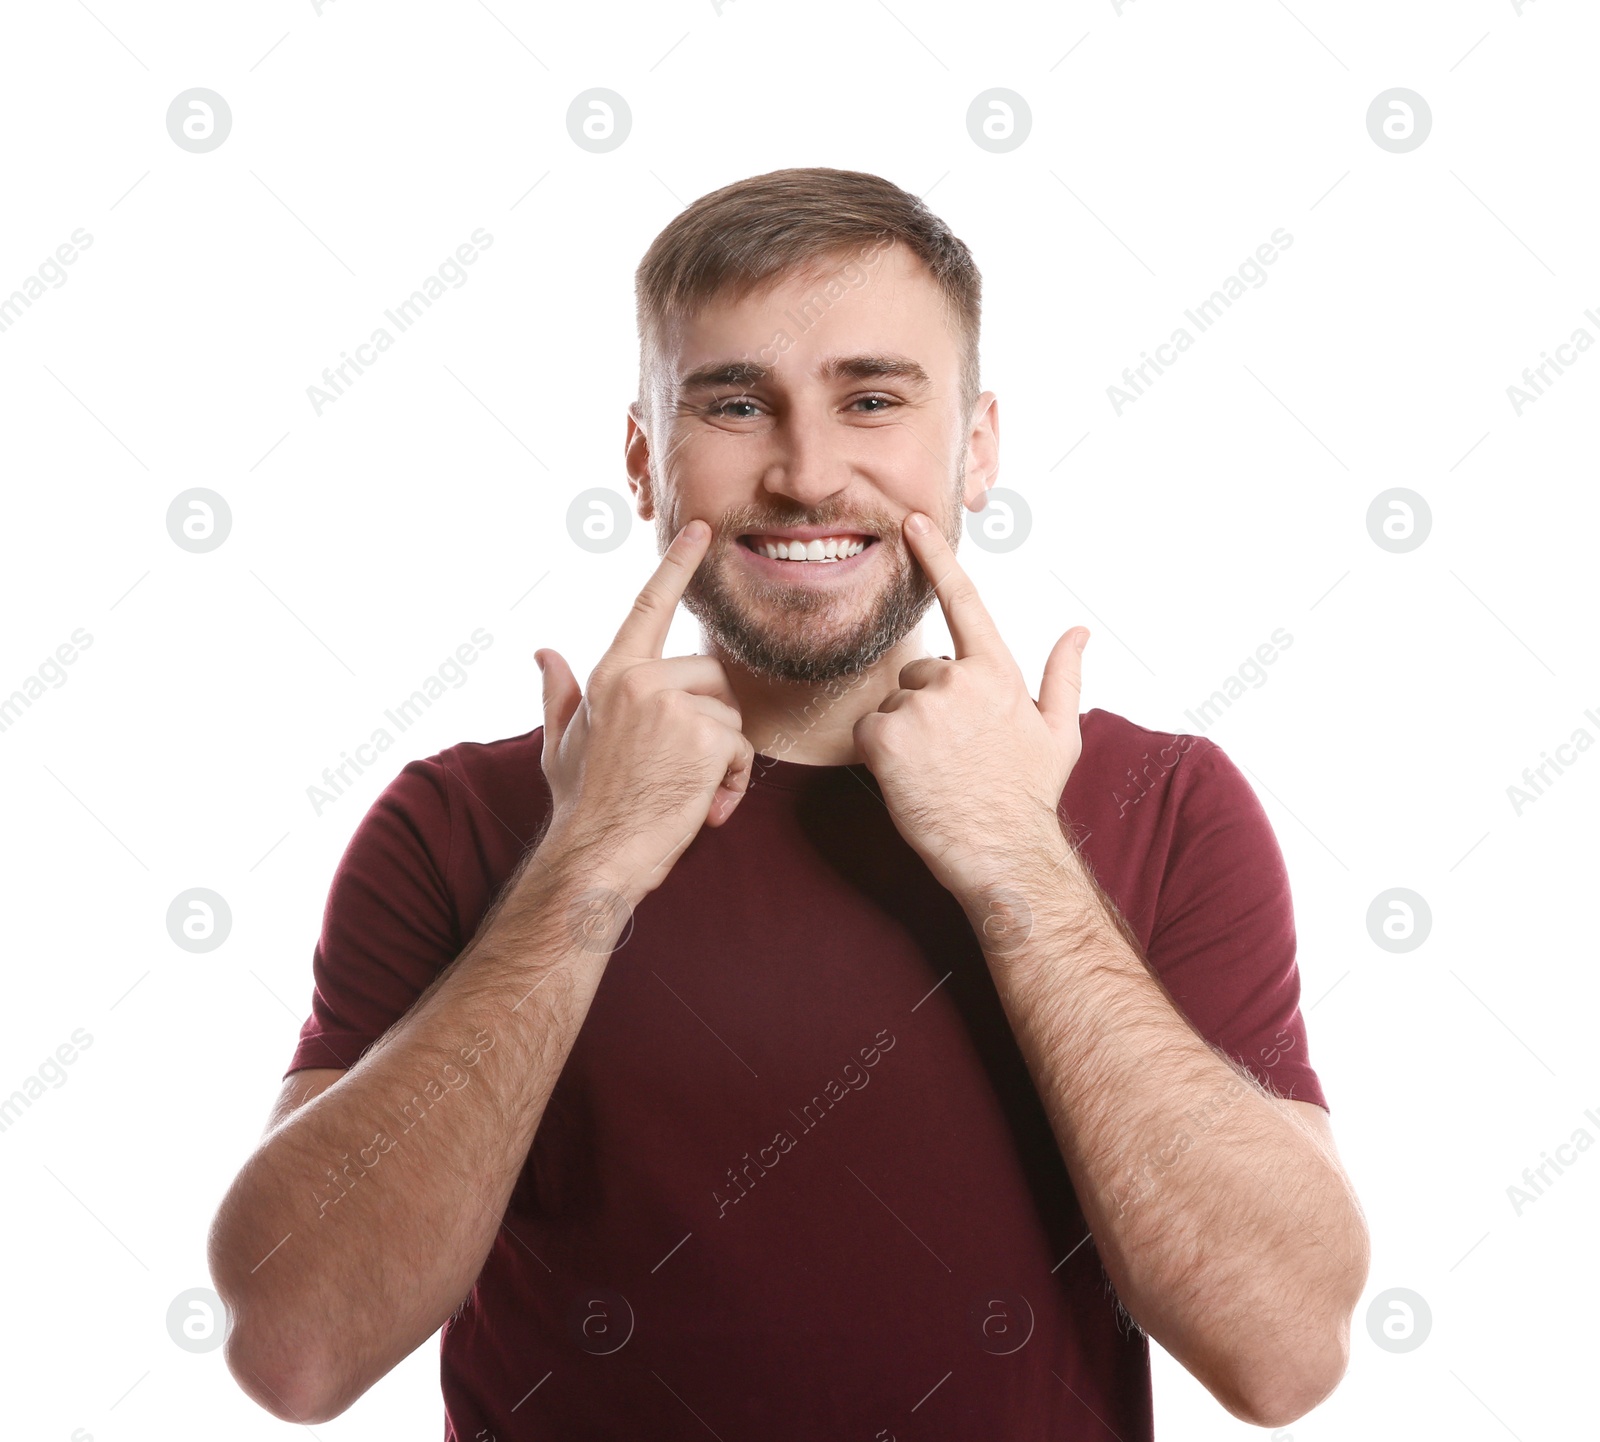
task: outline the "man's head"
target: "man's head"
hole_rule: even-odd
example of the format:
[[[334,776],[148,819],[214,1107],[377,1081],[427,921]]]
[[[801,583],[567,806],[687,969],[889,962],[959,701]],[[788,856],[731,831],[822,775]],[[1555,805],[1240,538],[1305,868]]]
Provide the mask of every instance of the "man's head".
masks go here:
[[[731,659],[768,678],[817,683],[866,669],[909,634],[933,601],[932,586],[901,540],[901,520],[911,509],[928,512],[957,545],[962,504],[976,510],[997,466],[997,421],[993,395],[978,392],[979,275],[966,247],[919,199],[875,175],[826,169],[783,170],[730,185],[699,199],[662,231],[638,267],[637,283],[641,360],[639,396],[630,408],[627,462],[641,517],[655,520],[662,550],[686,521],[702,516],[715,530],[711,548],[683,599],[713,643]],[[773,558],[768,549],[830,537],[864,549],[844,560]]]

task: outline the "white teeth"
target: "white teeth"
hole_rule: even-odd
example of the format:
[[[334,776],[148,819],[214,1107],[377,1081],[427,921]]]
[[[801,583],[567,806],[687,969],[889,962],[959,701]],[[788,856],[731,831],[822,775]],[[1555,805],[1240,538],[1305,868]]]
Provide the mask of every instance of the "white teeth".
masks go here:
[[[862,540],[831,537],[804,542],[797,540],[792,542],[762,543],[758,550],[769,558],[825,562],[846,559],[859,553],[868,544]]]

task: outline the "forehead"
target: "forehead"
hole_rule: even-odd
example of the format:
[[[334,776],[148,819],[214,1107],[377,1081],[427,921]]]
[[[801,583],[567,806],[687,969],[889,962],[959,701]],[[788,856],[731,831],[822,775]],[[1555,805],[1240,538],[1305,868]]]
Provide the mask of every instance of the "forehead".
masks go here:
[[[676,384],[759,371],[764,379],[812,375],[826,380],[861,373],[839,365],[840,357],[870,355],[895,356],[911,363],[906,378],[914,380],[917,366],[931,378],[956,369],[956,341],[947,324],[945,297],[923,262],[898,243],[860,260],[863,250],[845,251],[814,263],[807,270],[775,278],[738,299],[719,295],[669,329],[663,339],[664,366]]]

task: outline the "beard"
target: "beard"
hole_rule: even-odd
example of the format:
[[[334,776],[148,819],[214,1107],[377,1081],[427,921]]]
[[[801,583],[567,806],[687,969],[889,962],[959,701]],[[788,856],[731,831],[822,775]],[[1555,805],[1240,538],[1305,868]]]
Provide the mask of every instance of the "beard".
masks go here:
[[[683,604],[700,622],[709,641],[719,651],[759,677],[813,685],[864,672],[909,634],[936,600],[933,584],[904,543],[900,518],[888,512],[839,502],[813,509],[777,504],[732,508],[717,521],[711,546],[683,594]],[[859,587],[826,591],[757,577],[731,554],[741,535],[768,529],[803,525],[838,526],[843,530],[863,530],[877,537],[869,549],[883,551],[872,564],[888,575],[879,579],[877,593],[865,597]],[[945,498],[944,515],[931,514],[954,551],[960,539],[961,475]],[[656,508],[658,547],[663,553],[681,526],[675,496],[668,507]]]

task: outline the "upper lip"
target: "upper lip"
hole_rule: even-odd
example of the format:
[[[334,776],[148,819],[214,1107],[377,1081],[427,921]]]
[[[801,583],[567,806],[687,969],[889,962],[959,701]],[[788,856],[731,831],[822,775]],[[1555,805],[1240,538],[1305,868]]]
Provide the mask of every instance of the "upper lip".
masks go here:
[[[832,537],[847,538],[876,539],[873,533],[849,527],[803,526],[763,528],[744,533],[740,539],[759,537],[775,540],[800,540],[807,541]]]

